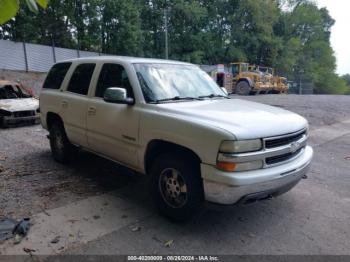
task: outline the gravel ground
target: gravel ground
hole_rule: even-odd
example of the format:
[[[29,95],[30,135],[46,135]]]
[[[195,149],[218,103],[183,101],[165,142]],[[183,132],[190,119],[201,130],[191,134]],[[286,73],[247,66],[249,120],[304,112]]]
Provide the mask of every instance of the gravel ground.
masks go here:
[[[264,103],[270,105],[280,107],[297,113],[307,118],[312,128],[316,128],[325,125],[330,125],[343,120],[350,118],[350,96],[320,95],[261,95],[259,96],[238,97],[240,98],[256,102]]]
[[[38,125],[34,126],[14,128],[10,129],[0,129],[0,217],[5,216],[16,218],[29,217],[34,213],[64,205],[92,195],[100,194],[126,185],[132,182],[136,176],[130,171],[111,162],[86,152],[81,152],[74,163],[66,166],[57,163],[52,159],[48,141],[46,137],[47,132]],[[115,175],[120,173],[124,175]]]

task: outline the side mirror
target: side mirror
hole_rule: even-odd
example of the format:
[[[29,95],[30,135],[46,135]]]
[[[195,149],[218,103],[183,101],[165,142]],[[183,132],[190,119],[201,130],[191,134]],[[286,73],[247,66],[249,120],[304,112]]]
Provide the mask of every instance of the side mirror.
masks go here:
[[[225,87],[221,87],[222,91],[227,95],[228,95],[228,92],[226,88]]]
[[[127,92],[125,88],[111,87],[109,88],[107,88],[104,94],[104,101],[111,103],[123,104],[132,105],[134,104],[134,99],[129,97],[127,97]]]

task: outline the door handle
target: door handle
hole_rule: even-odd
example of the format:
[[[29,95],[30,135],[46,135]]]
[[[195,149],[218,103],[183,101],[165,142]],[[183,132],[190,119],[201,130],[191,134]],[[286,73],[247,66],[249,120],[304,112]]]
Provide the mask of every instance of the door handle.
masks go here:
[[[68,101],[66,100],[62,100],[61,103],[62,107],[66,108],[68,105]]]
[[[94,115],[96,112],[96,107],[90,106],[88,108],[88,114],[90,115]]]

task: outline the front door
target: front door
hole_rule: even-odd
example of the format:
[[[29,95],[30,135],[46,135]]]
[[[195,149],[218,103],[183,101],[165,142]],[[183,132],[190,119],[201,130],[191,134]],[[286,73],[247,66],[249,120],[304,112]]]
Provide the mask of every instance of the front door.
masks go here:
[[[108,157],[132,167],[137,167],[137,154],[136,152],[138,141],[139,112],[136,106],[130,105],[110,103],[104,101],[103,96],[106,89],[110,87],[126,88],[128,97],[134,98],[133,91],[126,71],[122,65],[111,63],[107,63],[102,65],[95,92],[90,98],[88,102],[87,115],[87,133],[89,148]]]

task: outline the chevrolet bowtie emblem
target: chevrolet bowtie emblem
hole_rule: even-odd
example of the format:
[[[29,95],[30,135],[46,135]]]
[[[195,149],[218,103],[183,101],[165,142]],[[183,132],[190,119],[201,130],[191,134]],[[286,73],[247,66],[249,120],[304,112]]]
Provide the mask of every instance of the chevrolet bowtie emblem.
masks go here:
[[[300,143],[298,142],[295,142],[291,143],[290,147],[290,151],[291,153],[295,153],[299,148],[300,147]]]

